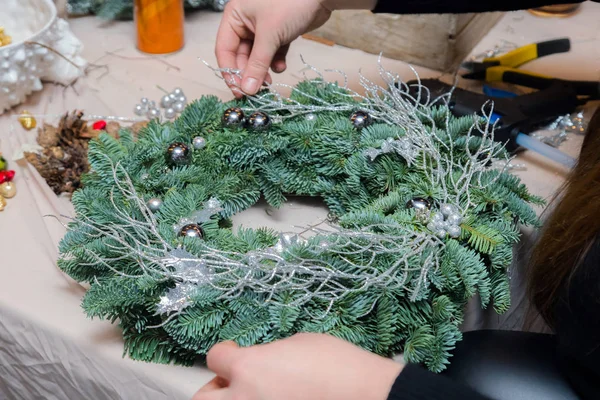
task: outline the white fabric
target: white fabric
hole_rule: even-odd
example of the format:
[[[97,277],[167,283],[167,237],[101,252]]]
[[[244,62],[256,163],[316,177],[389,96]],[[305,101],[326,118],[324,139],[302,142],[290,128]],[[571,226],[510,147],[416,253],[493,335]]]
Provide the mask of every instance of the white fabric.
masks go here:
[[[141,363],[122,357],[123,343],[118,328],[105,321],[88,320],[80,307],[84,288],[67,277],[56,268],[57,244],[65,230],[59,223],[42,215],[71,214],[72,207],[65,198],[57,198],[30,166],[11,164],[17,171],[17,197],[8,200],[6,211],[0,213],[0,399],[187,399],[213,375],[201,367],[188,368]],[[136,52],[132,23],[107,24],[95,18],[84,18],[71,21],[72,29],[85,45],[84,57],[98,64],[109,64],[109,74],[102,77],[103,70],[97,70],[78,82],[76,90],[47,86],[41,95],[30,99],[27,107],[32,113],[56,115],[75,108],[84,109],[88,114],[131,116],[134,104],[143,96],[158,100],[161,94],[156,85],[168,90],[182,86],[188,98],[196,98],[204,94],[214,94],[225,99],[230,97],[223,84],[196,59],[201,57],[214,65],[213,42],[220,15],[211,13],[195,13],[188,19],[186,48],[178,54],[163,58],[147,57]],[[573,50],[570,54],[552,56],[527,65],[527,69],[562,77],[593,80],[598,78],[600,4],[584,4],[580,13],[571,19],[549,20],[535,18],[524,12],[509,14],[479,45],[475,53],[491,48],[502,39],[522,44],[569,34],[573,41]],[[321,68],[342,68],[347,71],[354,88],[358,88],[356,72],[360,67],[369,78],[376,75],[376,56],[301,40],[291,48],[289,72],[276,79],[291,85],[300,79],[300,52],[310,62]],[[320,220],[327,212],[320,206],[292,198],[283,210],[252,209],[235,220],[250,227],[266,225],[285,231]],[[535,194],[548,197],[564,179],[567,170],[533,154],[526,153],[518,158],[529,168],[519,174]],[[492,312],[482,312],[475,303],[468,311],[464,329],[489,327],[520,328],[522,285],[517,264],[513,277],[515,308],[500,318]],[[36,132],[24,132],[14,117],[4,116],[0,118],[0,147],[8,159],[25,143],[34,143]],[[407,66],[395,61],[386,61],[385,65],[410,80],[412,74]],[[576,156],[582,137],[572,136],[561,149]],[[437,73],[420,69],[421,77],[436,77]]]

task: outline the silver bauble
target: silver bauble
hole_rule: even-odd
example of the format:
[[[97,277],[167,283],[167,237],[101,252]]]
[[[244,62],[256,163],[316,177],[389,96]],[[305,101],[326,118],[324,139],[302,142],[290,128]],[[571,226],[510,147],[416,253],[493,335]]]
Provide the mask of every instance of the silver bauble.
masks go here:
[[[173,104],[172,108],[178,113],[179,113],[183,112],[185,108],[185,104],[178,102],[177,102]]]
[[[195,149],[201,149],[205,147],[206,145],[206,139],[202,137],[198,136],[196,137],[194,137],[192,144]]]
[[[458,211],[457,207],[451,204],[449,204],[445,203],[440,206],[440,212],[446,217],[452,214],[458,213]]]
[[[172,105],[173,101],[169,95],[166,95],[162,97],[161,102],[161,106],[164,108],[168,108]]]
[[[173,108],[169,107],[164,111],[164,115],[166,119],[172,119],[176,117],[177,113]]]
[[[144,115],[147,111],[141,104],[137,104],[134,109],[134,113],[139,116],[140,116]]]
[[[147,117],[150,119],[154,119],[159,118],[161,114],[159,110],[155,108],[150,108],[147,113]]]
[[[455,238],[459,237],[461,233],[461,229],[459,226],[455,225],[451,226],[447,229],[448,234],[452,237]]]
[[[158,198],[152,198],[148,200],[147,205],[148,209],[153,212],[153,213],[158,211],[162,205],[162,200]]]
[[[462,222],[462,218],[461,215],[452,213],[454,214],[450,214],[446,219],[446,220],[450,225],[457,226]]]

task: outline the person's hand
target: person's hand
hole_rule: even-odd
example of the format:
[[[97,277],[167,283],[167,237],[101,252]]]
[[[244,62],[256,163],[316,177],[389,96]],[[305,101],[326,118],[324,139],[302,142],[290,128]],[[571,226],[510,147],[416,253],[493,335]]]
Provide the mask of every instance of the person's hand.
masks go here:
[[[325,334],[299,334],[290,338],[267,344],[245,348],[240,348],[232,342],[221,343],[211,349],[207,357],[208,367],[218,376],[194,394],[193,400],[330,400],[386,400],[396,378],[402,370],[402,365],[391,360],[372,354],[344,341]]]
[[[225,8],[217,35],[215,51],[219,67],[243,70],[241,88],[245,94],[251,95],[256,93],[265,81],[270,82],[268,72],[269,68],[278,73],[283,72],[286,68],[286,56],[290,43],[301,35],[322,26],[329,18],[333,9],[359,8],[372,9],[377,0],[230,0]],[[237,97],[241,97],[241,93],[233,92]],[[226,76],[226,81],[232,77]]]

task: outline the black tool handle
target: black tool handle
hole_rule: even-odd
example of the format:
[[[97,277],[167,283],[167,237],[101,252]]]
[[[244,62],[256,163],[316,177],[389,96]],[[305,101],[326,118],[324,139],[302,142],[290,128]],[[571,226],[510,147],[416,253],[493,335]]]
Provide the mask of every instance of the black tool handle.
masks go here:
[[[495,98],[451,86],[436,79],[425,80],[408,82],[409,92],[415,99],[420,89],[419,84],[428,88],[431,95],[427,98],[421,95],[422,103],[440,97],[438,106],[447,104],[454,116],[481,115],[489,113],[489,107],[493,107],[493,112],[500,117],[500,122],[497,126],[494,136],[495,140],[505,144],[507,150],[513,152],[518,149],[515,140],[519,133],[529,133],[541,125],[561,115],[572,113],[580,103],[575,90],[568,82],[556,81],[544,90],[512,98]],[[446,104],[441,98],[452,91],[451,96]]]

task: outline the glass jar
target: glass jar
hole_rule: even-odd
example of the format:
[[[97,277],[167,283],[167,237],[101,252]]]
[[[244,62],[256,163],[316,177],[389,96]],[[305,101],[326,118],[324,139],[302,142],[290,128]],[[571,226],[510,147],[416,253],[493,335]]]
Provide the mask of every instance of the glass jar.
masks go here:
[[[137,46],[140,51],[152,54],[164,54],[176,52],[183,48],[184,44],[184,0],[134,0],[134,16],[137,32]]]

